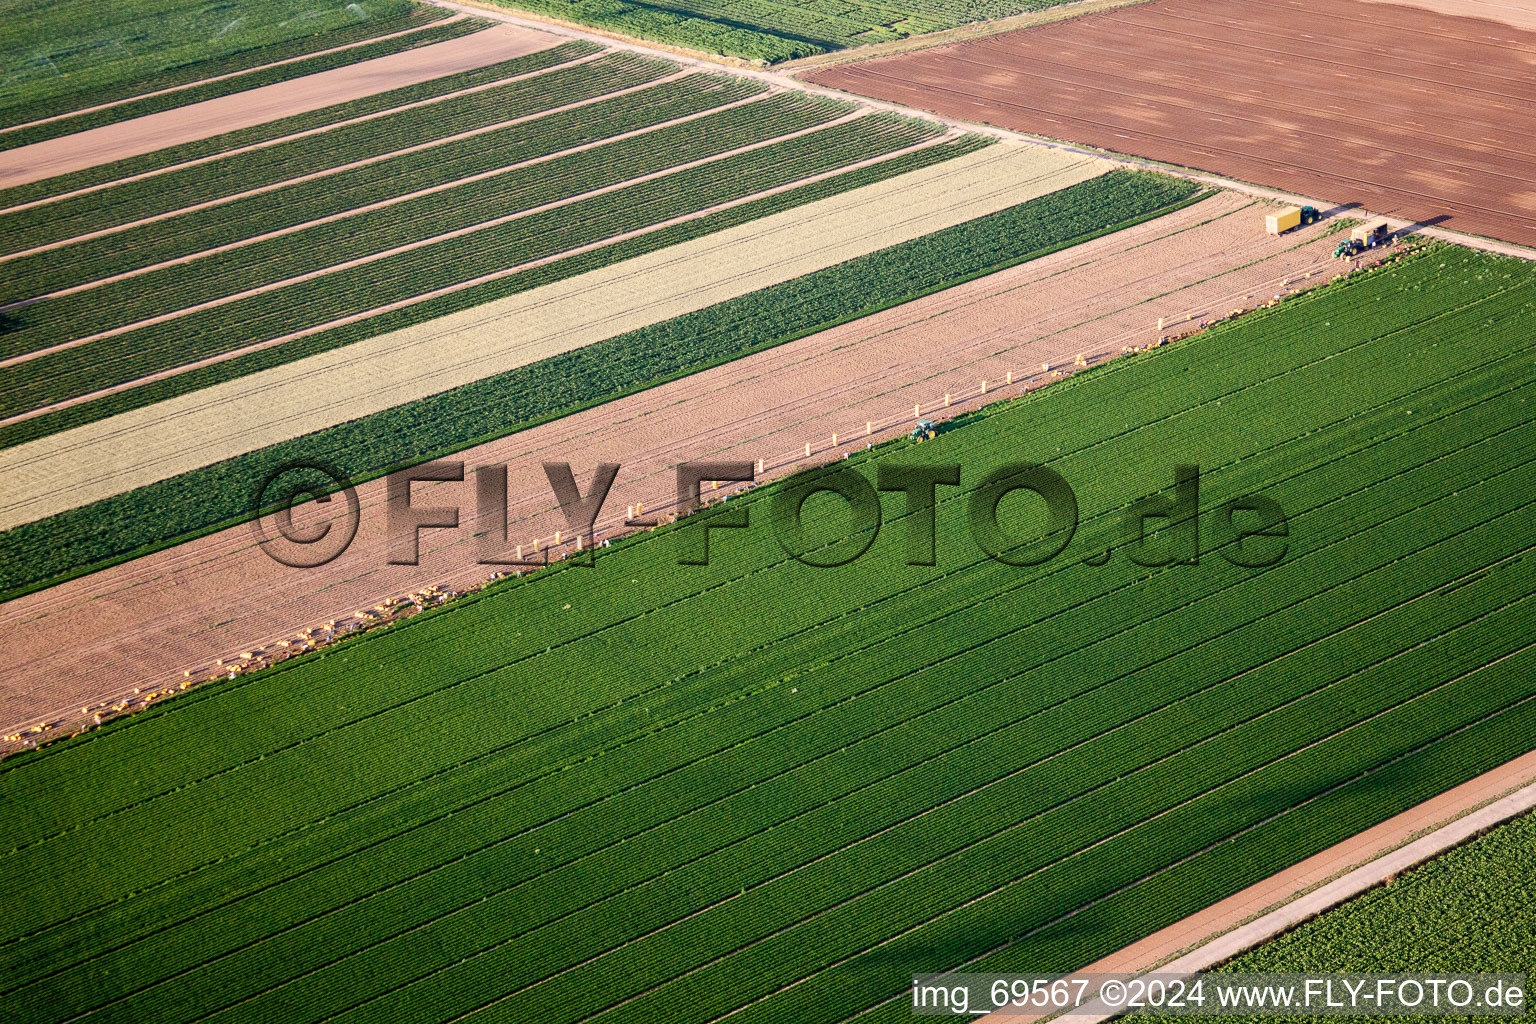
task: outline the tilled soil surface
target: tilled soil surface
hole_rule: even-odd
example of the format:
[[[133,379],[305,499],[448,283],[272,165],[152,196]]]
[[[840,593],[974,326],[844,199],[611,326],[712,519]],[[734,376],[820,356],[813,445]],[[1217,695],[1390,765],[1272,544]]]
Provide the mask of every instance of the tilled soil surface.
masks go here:
[[[917,53],[831,68],[803,76],[816,84],[1009,128],[1216,173],[1342,204],[1526,245],[1536,245],[1536,33],[1488,20],[1355,0],[1156,0],[1085,17]]]
[[[467,468],[505,461],[509,467],[509,543],[546,550],[557,528],[571,551],[569,528],[556,506],[540,463],[569,461],[585,494],[597,463],[616,462],[623,466],[597,522],[599,536],[620,529],[629,505],[644,503],[646,515],[665,514],[676,495],[675,466],[683,460],[764,461],[763,480],[907,432],[916,406],[934,420],[1051,380],[1041,363],[1070,367],[1080,354],[1091,363],[1157,340],[1160,316],[1170,333],[1329,279],[1339,268],[1329,257],[1335,239],[1325,224],[1273,239],[1262,232],[1265,206],[1225,192],[1176,213],[904,305],[461,453]],[[419,566],[388,565],[382,480],[358,486],[361,526],[347,551],[322,569],[285,569],[259,548],[247,524],[10,602],[0,609],[9,656],[0,667],[0,731],[10,733],[47,717],[62,731],[78,723],[80,708],[140,688],[178,685],[185,670],[236,656],[431,583],[460,588],[486,579],[497,567],[478,564],[474,526],[475,481],[416,486],[416,505],[459,504],[464,529],[423,531]],[[600,556],[592,573],[593,586],[622,585],[605,577]],[[310,503],[294,517],[301,527],[323,507]]]

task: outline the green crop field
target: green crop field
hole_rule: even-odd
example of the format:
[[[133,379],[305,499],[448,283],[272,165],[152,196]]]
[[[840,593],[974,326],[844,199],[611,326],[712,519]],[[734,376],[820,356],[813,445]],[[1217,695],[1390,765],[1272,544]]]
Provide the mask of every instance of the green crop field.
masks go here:
[[[439,395],[287,442],[0,534],[0,592],[19,589],[138,551],[158,547],[242,517],[247,496],[269,469],[302,451],[304,457],[324,457],[358,480],[377,474],[391,466],[451,452],[835,325],[1172,210],[1196,195],[1195,185],[1160,175],[1120,171],[1096,178],[1012,208],[755,293]],[[280,358],[296,358],[357,339],[357,328],[343,328],[306,339],[285,356],[268,350],[0,429],[0,443],[10,445],[157,400],[254,371]],[[827,181],[846,189],[970,151],[983,142],[975,138],[957,146],[918,151],[891,168],[879,165]],[[697,234],[700,228],[678,225],[667,245]],[[434,304],[412,317],[440,315],[450,307]],[[791,198],[758,202],[791,205],[808,197]],[[827,183],[802,187],[823,194]],[[414,320],[390,319],[391,329]]]
[[[1225,964],[1220,971],[1252,973],[1294,973],[1347,972],[1370,973],[1536,973],[1536,917],[1530,913],[1536,885],[1536,815],[1527,814],[1398,877],[1387,885],[1368,892]],[[1351,1024],[1368,1020],[1388,1024],[1401,1024],[1413,1018],[1376,1015],[1338,1018]],[[1139,1013],[1130,1019],[1142,1024],[1179,1019]],[[1274,1024],[1291,1018],[1255,1015],[1245,1018],[1255,1024]]]
[[[794,481],[767,486],[602,551],[590,567],[565,563],[260,674],[210,684],[97,731],[0,762],[0,906],[0,994],[21,1021],[101,1020],[691,1022],[906,1020],[912,975],[956,968],[1044,973],[1073,968],[1529,748],[1536,726],[1535,415],[1536,269],[1522,262],[1432,244],[1387,266],[974,415],[926,443],[894,442],[831,467],[847,487],[902,465],[959,466],[960,486],[938,488],[935,566],[906,564],[917,514],[899,492],[882,495],[880,524],[856,524],[825,494],[804,503],[808,531],[787,528]],[[1037,507],[983,483],[988,475],[1025,461],[1045,462],[1075,493],[1078,527],[1055,559],[1021,566],[1017,542],[1041,532]],[[1177,465],[1198,465],[1198,564],[1172,564],[1171,531],[1126,531],[1131,503],[1171,490]],[[1284,510],[1284,539],[1233,536],[1245,495]],[[747,528],[712,530],[709,565],[679,565],[704,526],[746,513]],[[805,564],[850,550],[865,553],[832,569]],[[995,508],[1002,534],[974,530]]]
[[[758,61],[775,62],[844,48],[882,42],[1050,7],[1064,0],[810,0],[792,3],[775,0],[682,0],[666,5],[638,0],[500,0],[507,5],[665,43]]]
[[[101,0],[6,0],[0,7],[0,128],[232,72],[423,25],[447,14],[402,0],[364,0],[315,4],[301,0],[242,0],[238,3],[207,3],[184,0],[134,0],[112,3]]]

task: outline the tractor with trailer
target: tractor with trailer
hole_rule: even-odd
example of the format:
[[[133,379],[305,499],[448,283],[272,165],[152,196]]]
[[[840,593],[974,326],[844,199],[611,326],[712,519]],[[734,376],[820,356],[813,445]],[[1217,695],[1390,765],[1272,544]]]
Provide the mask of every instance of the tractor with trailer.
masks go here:
[[[1384,244],[1390,240],[1392,233],[1390,227],[1385,219],[1376,219],[1353,229],[1350,238],[1340,242],[1333,254],[1335,258],[1346,259],[1352,258],[1370,249]]]
[[[1322,214],[1314,207],[1307,206],[1285,208],[1277,213],[1266,216],[1266,233],[1277,236],[1293,228],[1309,225],[1319,220]]]

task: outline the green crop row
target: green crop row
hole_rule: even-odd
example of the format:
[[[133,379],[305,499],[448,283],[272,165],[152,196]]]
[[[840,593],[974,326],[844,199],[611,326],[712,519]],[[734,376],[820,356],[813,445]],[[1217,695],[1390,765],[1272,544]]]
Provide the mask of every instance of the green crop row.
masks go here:
[[[611,264],[971,152],[986,141],[969,136],[957,143],[928,147],[590,251],[527,271],[353,324],[323,331],[288,345],[259,351],[0,429],[6,443],[13,444],[283,363],[447,314],[565,277]],[[0,559],[6,598],[73,575],[243,520],[247,513],[248,473],[265,474],[263,458],[277,457],[278,446],[266,450],[261,458],[217,463],[194,481],[191,474],[0,533],[0,550],[16,556]],[[420,432],[430,421],[419,418],[430,411],[415,404],[403,407],[399,425]],[[368,473],[375,474],[401,457],[418,462],[422,450],[409,447],[400,451],[392,447]],[[188,485],[215,499],[201,502],[185,501]],[[571,410],[601,399],[600,395],[574,395]],[[460,430],[482,431],[485,422],[459,419]],[[633,382],[631,391],[660,381]],[[367,452],[377,436],[353,452]],[[512,423],[508,431],[530,424]]]
[[[248,0],[237,7],[191,0],[77,0],[62,4],[43,0],[12,0],[0,25],[0,57],[6,74],[0,85],[0,104],[28,111],[68,98],[99,92],[110,98],[122,95],[121,90],[175,69],[219,69],[249,52],[294,45],[297,40],[313,40],[312,47],[299,46],[298,53],[356,40],[358,26],[400,27],[416,5],[396,0],[360,0],[318,8],[302,0]]]
[[[563,252],[867,158],[907,147],[942,131],[936,126],[884,114],[828,126],[820,131],[618,189],[349,268],[71,348],[51,352],[15,366],[0,387],[0,409],[13,413],[134,379],[147,374],[411,298],[422,293]]]
[[[37,181],[0,190],[0,227],[7,236],[23,229],[8,208],[64,195],[77,190],[113,185],[129,177],[159,171],[187,161],[206,158],[357,118],[386,112],[405,104],[420,102],[572,61],[600,52],[600,46],[582,41],[574,41],[499,63],[422,82],[192,142]],[[7,243],[6,252],[15,251],[14,243]]]
[[[167,93],[130,100],[105,109],[84,111],[72,116],[24,127],[0,135],[0,150],[11,149],[247,90],[277,83],[424,46],[455,39],[487,28],[492,23],[472,18],[441,25],[432,25],[405,36],[380,40],[344,51],[318,55],[298,62],[254,70],[237,78],[227,79]],[[384,31],[404,29],[405,25],[397,23]],[[98,98],[86,105],[93,106],[105,100]]]
[[[12,355],[38,350],[360,258],[477,226],[491,220],[570,198],[822,124],[847,110],[828,100],[785,92],[754,104],[718,111],[703,118],[529,165],[504,169],[469,182],[448,182],[448,187],[372,210],[365,210],[220,252],[206,253],[190,261],[31,304],[15,312],[1,352]],[[203,212],[204,221],[219,221],[222,210]]]
[[[0,853],[0,900],[32,908],[0,931],[0,992],[57,991],[28,1019],[286,1020],[579,1019],[606,1010],[609,1020],[839,1020],[901,992],[914,973],[1007,957],[1016,969],[1062,969],[1138,937],[1157,915],[1210,903],[1266,865],[1277,868],[1530,746],[1535,525],[1525,513],[1536,476],[1524,343],[1533,315],[1533,272],[1520,262],[1433,247],[1392,266],[976,415],[921,447],[898,441],[843,463],[862,474],[885,462],[960,462],[965,487],[940,489],[938,567],[902,564],[903,502],[888,498],[882,539],[858,564],[821,571],[784,556],[769,520],[778,485],[732,499],[753,527],[719,534],[711,566],[678,567],[675,526],[615,544],[589,569],[567,566],[502,585],[411,622],[256,676],[211,685],[93,734],[0,764],[0,798],[21,809]],[[1117,553],[1105,568],[1081,563],[1131,500],[1168,486],[1174,461],[1201,465],[1203,504],[1254,491],[1278,500],[1291,519],[1289,556],[1259,571],[1227,566],[1211,533],[1200,564],[1146,571]],[[964,534],[970,488],[1001,461],[1045,459],[1079,491],[1084,539],[1046,566],[1006,567],[981,556]],[[1232,849],[1256,858],[1232,872]]]
[[[11,105],[0,108],[0,127],[8,127],[66,114],[85,107],[132,98],[152,92],[200,82],[213,77],[236,74],[265,65],[301,57],[322,50],[359,43],[385,35],[430,25],[451,15],[447,9],[413,4],[401,14],[242,50],[224,57],[183,64],[149,76],[100,86],[89,90],[67,93],[34,103]]]
[[[228,202],[9,262],[3,294],[11,300],[44,294],[203,251],[265,233],[299,225],[430,187],[441,187],[470,176],[641,129],[760,93],[766,87],[745,79],[708,76],[693,76],[623,96],[605,99],[515,125],[412,152]]]
[[[515,0],[514,6],[641,37],[713,53],[772,63],[842,48],[892,40],[984,20],[991,20],[1051,6],[1050,0],[921,0],[914,2],[867,0],[808,0],[792,3],[781,0],[691,0],[662,7],[637,0]]]
[[[259,188],[414,146],[654,80],[675,69],[671,64],[616,52],[573,67],[559,68],[465,95],[455,96],[354,124],[335,127],[318,137],[304,136],[54,202],[6,215],[0,225],[5,227],[9,252],[51,243]]]

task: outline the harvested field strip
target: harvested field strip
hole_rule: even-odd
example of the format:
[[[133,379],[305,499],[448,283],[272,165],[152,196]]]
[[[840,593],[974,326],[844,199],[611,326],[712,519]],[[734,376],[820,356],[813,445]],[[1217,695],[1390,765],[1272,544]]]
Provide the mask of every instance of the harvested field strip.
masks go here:
[[[500,23],[470,34],[304,76],[102,126],[0,152],[0,178],[8,187],[55,177],[262,125],[285,117],[375,95],[382,89],[432,81],[454,72],[485,67],[554,47],[560,40],[550,34]]]
[[[402,17],[385,24],[373,21],[342,30],[247,50],[222,60],[203,61],[173,69],[154,77],[56,98],[44,103],[14,106],[0,110],[0,135],[36,124],[163,94],[180,91],[274,67],[307,61],[315,57],[343,51],[354,51],[382,40],[412,33],[441,21],[465,17],[443,8],[415,5]]]
[[[758,527],[731,535],[710,566],[679,569],[671,531],[644,534],[602,553],[596,569],[543,572],[317,658],[205,689],[83,738],[0,765],[0,791],[27,811],[4,859],[0,897],[43,909],[5,924],[0,953],[6,991],[44,979],[63,995],[44,1020],[105,1008],[173,1020],[183,1009],[225,1021],[477,1016],[501,1019],[673,1020],[680,1004],[700,1018],[837,1021],[903,991],[913,972],[976,962],[1059,970],[1225,892],[1528,746],[1532,722],[1532,462],[1507,455],[1529,449],[1529,358],[1519,345],[1533,312],[1529,267],[1440,249],[991,411],[921,447],[897,444],[845,464],[862,473],[883,460],[974,463],[969,488],[1011,448],[1042,452],[1086,499],[1082,548],[1091,554],[1130,500],[1168,484],[1160,452],[1200,462],[1203,502],[1264,492],[1292,515],[1291,554],[1265,569],[1228,567],[1216,537],[1198,566],[1089,568],[1073,557],[1026,569],[981,558],[962,538],[969,492],[940,492],[940,568],[901,565],[899,536],[855,571],[814,570],[786,558],[764,523],[777,486],[741,498]],[[439,727],[432,747],[411,744],[423,719]],[[110,861],[73,856],[109,843]],[[786,587],[801,600],[763,603]]]
[[[0,257],[10,275],[6,295],[41,295],[50,287],[92,283],[106,276],[195,253],[285,225],[292,226],[408,193],[411,187],[426,188],[556,152],[603,141],[602,129],[619,136],[714,104],[721,105],[765,91],[747,80],[679,73],[429,141],[220,197]],[[66,277],[57,268],[59,257],[35,258],[67,247],[71,266]],[[219,209],[218,217],[197,216],[211,209]],[[127,250],[123,259],[113,261],[114,250]]]
[[[676,70],[673,65],[624,53],[607,53],[564,68],[522,70],[504,82],[501,76],[466,93],[448,96],[325,130],[323,145],[316,145],[313,136],[301,133],[270,144],[22,211],[0,216],[0,227],[6,231],[8,253],[20,251],[274,184],[480,128],[659,79]]]
[[[0,216],[5,217],[38,204],[113,187],[134,179],[161,174],[195,162],[205,162],[243,150],[261,148],[300,134],[314,135],[361,120],[386,116],[405,108],[427,104],[444,97],[484,89],[511,77],[593,57],[603,51],[599,46],[582,41],[574,41],[489,66],[391,90],[317,110],[278,119],[265,124],[23,185],[0,190]]]
[[[487,29],[491,22],[460,16],[356,46],[269,66],[135,98],[131,98],[30,124],[15,125],[0,132],[0,151],[7,150],[122,121],[292,79],[456,38]]]
[[[711,226],[707,217],[671,236],[646,239],[641,253],[736,223],[744,225],[726,234],[562,285],[472,310],[498,294],[460,294],[431,310],[405,311],[373,327],[380,341],[229,384],[89,428],[89,437],[74,432],[5,452],[9,478],[28,488],[7,503],[6,514],[20,523],[48,514],[37,501],[58,502],[69,490],[51,475],[65,461],[102,442],[120,444],[133,435],[134,462],[154,475],[148,479],[125,473],[88,483],[104,496],[259,447],[397,405],[649,323],[657,322],[1011,205],[1102,173],[1098,161],[1074,161],[1031,149],[992,146],[978,154],[936,146],[928,170],[793,212],[789,208],[893,173],[876,168],[843,184],[836,177],[804,196],[789,190],[765,206],[743,205],[733,219]],[[164,416],[175,415],[185,424],[195,409],[218,410],[215,422],[229,425],[231,408],[284,408],[284,423],[243,421],[235,436],[215,427],[207,437],[239,438],[237,449],[188,451],[183,434],[175,453],[142,448]],[[617,252],[599,250],[564,273],[562,260],[517,289],[515,279],[490,284],[503,297],[638,253],[633,249]],[[380,370],[372,379],[390,383],[384,390],[337,401],[336,381],[355,380],[356,359],[377,367],[409,367],[401,372]],[[906,194],[923,201],[911,216],[887,225],[870,216]],[[600,282],[611,282],[614,306],[600,317],[592,315]],[[636,313],[632,288],[639,279],[655,297]],[[384,335],[385,331],[457,310],[455,318]],[[302,380],[304,389],[328,381],[315,403],[292,390]],[[278,392],[310,405],[311,413],[297,415],[298,405],[274,401]],[[505,332],[515,327],[523,341],[509,352]],[[763,251],[782,252],[781,258],[765,266]],[[758,224],[743,223],[777,211],[785,211]],[[446,348],[440,340],[454,333],[460,340]],[[177,465],[192,455],[198,462]]]
[[[151,77],[113,83],[28,104],[16,104],[0,109],[0,134],[41,121],[62,117],[100,106],[127,102],[150,94],[195,87],[205,82],[241,75],[278,64],[297,62],[338,50],[358,48],[390,36],[412,32],[454,16],[450,10],[423,5],[413,5],[399,15],[338,28],[323,33],[251,48],[217,59],[196,61],[173,67]]]
[[[1354,202],[1375,212],[1437,222],[1448,217],[1450,228],[1527,244],[1536,238],[1536,214],[1529,192],[1531,86],[1525,57],[1536,44],[1536,34],[1511,30],[1499,45],[1465,35],[1466,22],[1409,8],[1383,33],[1377,6],[1353,0],[1327,5],[1238,0],[1216,12],[1183,0],[1157,1],[898,58],[869,61],[809,74],[811,81],[972,119],[1255,181],[1325,201]]]
[[[24,301],[2,307],[14,323],[0,351],[3,358],[46,351],[64,341],[91,340],[134,325],[269,286],[293,283],[316,271],[329,272],[421,244],[488,227],[657,175],[683,170],[827,124],[853,113],[852,107],[787,91],[748,106],[735,105],[709,112],[700,122],[686,122],[541,162],[501,167],[403,196],[399,202],[362,209],[342,208],[332,217],[229,250],[197,252],[189,262],[149,270],[145,276],[102,285],[65,298]],[[89,307],[97,310],[72,324]]]
[[[9,368],[0,391],[0,415],[11,415],[161,370],[372,311],[513,266],[554,258],[575,249],[835,169],[940,136],[937,125],[873,114],[751,148],[682,170],[639,179],[635,184],[501,218],[355,260],[350,264],[301,275],[282,288],[239,293],[233,301],[209,300],[200,308],[147,320],[129,331],[107,333],[78,347],[62,347]],[[8,315],[24,318],[40,307],[30,307]]]

